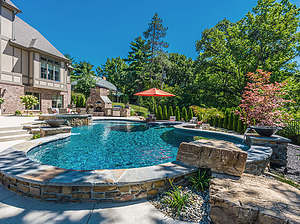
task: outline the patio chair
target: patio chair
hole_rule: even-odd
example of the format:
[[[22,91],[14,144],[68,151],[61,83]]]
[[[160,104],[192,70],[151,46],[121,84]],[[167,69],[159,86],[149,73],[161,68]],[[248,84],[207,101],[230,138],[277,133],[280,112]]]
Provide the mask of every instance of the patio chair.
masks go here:
[[[68,112],[67,108],[59,108],[59,114],[67,114]]]
[[[192,118],[189,123],[196,124],[194,123],[198,123],[197,122],[198,117],[192,117]]]
[[[176,121],[176,116],[170,116],[169,121]]]
[[[148,117],[146,118],[146,122],[155,122],[156,120],[156,118],[154,114],[148,114]]]
[[[52,108],[47,108],[48,115],[49,114],[54,114],[54,110],[53,112]]]

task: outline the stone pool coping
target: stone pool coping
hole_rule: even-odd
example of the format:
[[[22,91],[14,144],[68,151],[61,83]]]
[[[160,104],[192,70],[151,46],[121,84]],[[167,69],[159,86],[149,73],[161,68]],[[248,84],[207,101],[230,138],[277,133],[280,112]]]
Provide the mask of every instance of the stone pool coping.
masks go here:
[[[31,160],[26,155],[29,150],[39,145],[58,140],[69,138],[72,134],[57,134],[59,135],[45,137],[15,145],[4,150],[0,154],[0,182],[5,186],[11,190],[22,195],[35,198],[58,202],[74,202],[91,201],[95,202],[110,201],[126,201],[151,197],[156,195],[169,187],[169,179],[174,179],[178,182],[185,178],[185,176],[197,171],[197,168],[177,162],[172,162],[146,167],[126,169],[106,170],[108,169],[98,170],[71,170],[38,163]]]

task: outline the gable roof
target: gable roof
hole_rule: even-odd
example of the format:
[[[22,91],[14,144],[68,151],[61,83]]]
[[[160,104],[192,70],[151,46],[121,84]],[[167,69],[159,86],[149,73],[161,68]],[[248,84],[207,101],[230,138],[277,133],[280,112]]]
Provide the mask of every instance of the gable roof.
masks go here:
[[[18,45],[29,49],[33,49],[41,51],[47,53],[65,60],[68,60],[65,56],[56,49],[42,34],[25,22],[21,19],[19,17],[15,16],[15,21],[14,19],[15,27],[15,39],[10,39],[10,43]]]
[[[95,77],[96,83],[96,85],[94,86],[106,88],[110,90],[118,91],[116,86],[110,82],[101,78],[102,77]],[[76,86],[77,85],[77,81],[73,81],[71,84],[72,86]]]
[[[10,0],[1,0],[2,3],[10,8],[16,12],[19,13],[22,11],[14,5]]]

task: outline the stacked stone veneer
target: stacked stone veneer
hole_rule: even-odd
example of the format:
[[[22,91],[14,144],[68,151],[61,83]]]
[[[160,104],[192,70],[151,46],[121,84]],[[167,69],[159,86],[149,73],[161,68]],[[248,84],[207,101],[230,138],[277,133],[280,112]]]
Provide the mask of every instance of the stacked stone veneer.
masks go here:
[[[263,158],[263,159],[251,162],[247,162],[245,166],[245,171],[243,172],[255,175],[260,175],[264,173],[268,168],[270,164],[270,157],[266,158]]]
[[[270,164],[274,166],[286,166],[287,164],[287,150],[288,144],[290,140],[279,136],[269,137],[262,137],[258,135],[250,134],[249,133],[246,137],[246,142],[250,145],[256,145],[260,146],[271,147],[273,151],[272,155],[270,159]]]
[[[134,184],[119,186],[115,185],[99,186],[95,185],[85,186],[68,186],[45,185],[41,184],[33,183],[29,180],[23,180],[12,178],[0,173],[0,180],[3,185],[12,191],[24,196],[56,202],[72,203],[89,202],[107,202],[128,201],[155,197],[157,194],[161,193],[166,189],[171,188],[168,179],[147,182],[145,183]],[[183,181],[189,174],[181,176],[174,179],[173,182],[177,184]]]
[[[71,115],[73,114],[67,115],[62,115],[58,114],[56,115],[39,115],[39,120],[48,120],[59,119],[63,119],[68,121],[70,126],[74,127],[75,126],[87,125],[91,124],[92,120],[92,116],[90,115]]]

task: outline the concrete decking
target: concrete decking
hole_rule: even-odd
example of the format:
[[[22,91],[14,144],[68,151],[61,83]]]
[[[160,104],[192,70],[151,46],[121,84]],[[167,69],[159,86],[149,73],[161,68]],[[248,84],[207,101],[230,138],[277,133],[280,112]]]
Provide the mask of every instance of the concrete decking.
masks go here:
[[[58,204],[46,202],[24,197],[17,194],[6,189],[0,184],[0,224],[7,224],[56,224],[60,223],[65,224],[73,223],[92,224],[156,224],[187,224],[187,222],[177,221],[165,216],[146,200],[136,202],[118,203],[106,203],[98,204],[94,203],[72,204]]]

